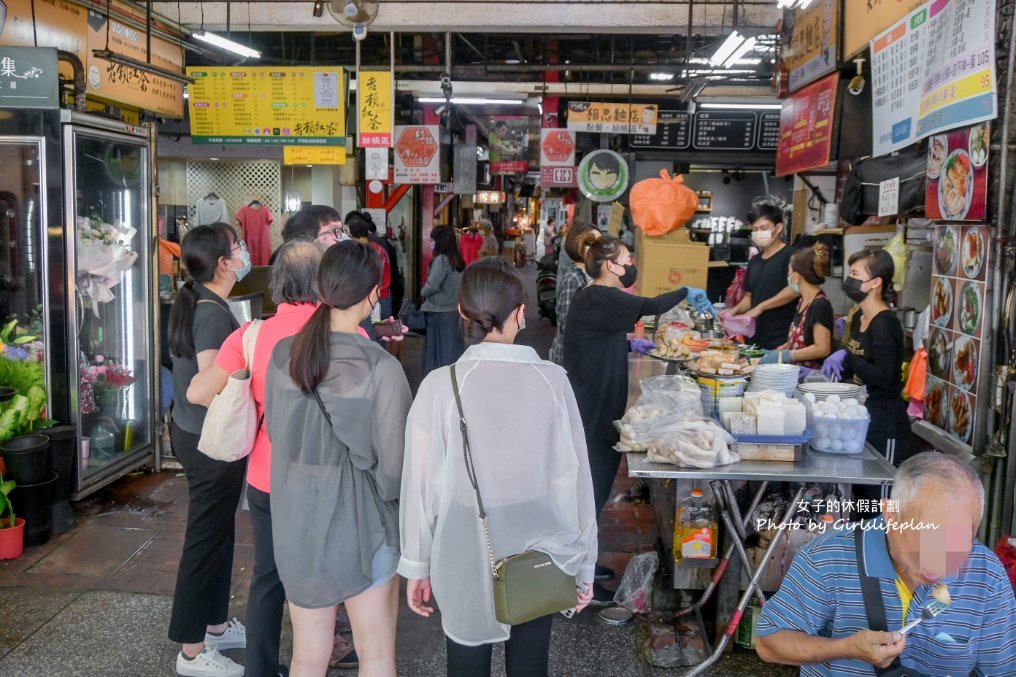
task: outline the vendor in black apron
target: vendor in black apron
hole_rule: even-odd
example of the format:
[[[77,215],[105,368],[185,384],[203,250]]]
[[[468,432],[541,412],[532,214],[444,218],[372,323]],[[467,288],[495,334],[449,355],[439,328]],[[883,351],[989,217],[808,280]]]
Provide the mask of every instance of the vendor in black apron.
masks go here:
[[[900,320],[886,302],[894,294],[892,280],[896,269],[889,252],[879,249],[858,252],[849,258],[849,276],[844,283],[844,292],[851,300],[860,305],[860,312],[854,315],[845,349],[828,358],[833,364],[842,359],[842,379],[867,387],[866,407],[871,419],[866,438],[867,442],[897,467],[910,456],[911,429],[906,404],[902,396],[902,364],[904,360],[904,334]],[[888,487],[854,486],[854,493],[858,498],[875,500],[888,496]]]
[[[756,331],[751,341],[758,347],[767,350],[772,350],[785,343],[795,312],[794,302],[801,296],[787,285],[787,276],[792,250],[784,241],[783,209],[773,204],[761,203],[748,215],[753,242],[760,252],[748,262],[744,286],[744,296],[732,311],[733,315],[757,318]]]

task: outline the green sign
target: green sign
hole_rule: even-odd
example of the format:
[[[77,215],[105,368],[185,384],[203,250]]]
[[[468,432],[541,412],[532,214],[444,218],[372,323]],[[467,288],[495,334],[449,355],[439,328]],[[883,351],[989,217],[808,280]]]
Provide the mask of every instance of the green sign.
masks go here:
[[[583,159],[578,168],[577,175],[577,184],[584,195],[591,200],[597,202],[611,202],[623,195],[628,185],[629,176],[627,163],[621,155],[613,151],[602,149],[587,154]]]
[[[57,50],[52,48],[18,47],[0,46],[0,108],[57,108],[59,104],[58,99],[58,79]]]

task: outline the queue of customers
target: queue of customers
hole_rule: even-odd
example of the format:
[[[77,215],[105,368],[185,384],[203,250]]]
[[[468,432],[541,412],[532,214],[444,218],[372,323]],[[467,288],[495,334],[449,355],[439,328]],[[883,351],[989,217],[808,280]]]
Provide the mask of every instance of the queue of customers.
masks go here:
[[[450,675],[489,675],[492,644],[505,641],[508,675],[547,675],[552,616],[509,627],[496,622],[486,551],[463,463],[449,370],[454,363],[471,428],[475,478],[485,498],[497,558],[532,546],[546,552],[576,583],[575,606],[579,611],[590,601],[597,550],[596,516],[581,417],[566,372],[513,341],[525,324],[526,291],[521,275],[501,257],[486,257],[465,268],[451,228],[434,228],[432,276],[423,290],[428,318],[428,374],[414,403],[402,364],[360,326],[384,299],[385,269],[382,252],[363,240],[361,229],[326,209],[291,219],[271,270],[269,290],[278,312],[258,326],[253,342],[244,340],[251,323],[239,326],[225,303],[232,287],[251,268],[245,245],[226,223],[192,228],[181,245],[187,276],[170,318],[175,392],[171,438],[188,483],[188,518],[168,637],[181,645],[175,668],[180,675],[243,675],[245,669],[219,652],[246,646],[246,675],[324,675],[336,643],[336,618],[348,617],[360,675],[395,675],[395,633],[400,573],[408,580],[408,603],[415,612],[429,616],[435,600],[440,604]],[[210,459],[197,448],[207,408],[233,372],[248,368],[259,424],[252,454],[234,463]],[[236,514],[245,482],[254,539],[255,561],[245,625],[228,614]],[[287,669],[278,658],[284,605],[288,601],[294,631],[292,665]],[[509,400],[536,424],[521,431],[505,429],[502,414]],[[466,350],[461,333],[463,323],[472,345]]]

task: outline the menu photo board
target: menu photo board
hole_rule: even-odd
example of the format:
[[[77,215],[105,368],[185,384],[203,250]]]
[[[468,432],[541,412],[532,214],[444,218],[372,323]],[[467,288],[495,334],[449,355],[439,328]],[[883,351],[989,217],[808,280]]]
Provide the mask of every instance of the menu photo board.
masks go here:
[[[188,91],[192,143],[345,146],[345,77],[340,67],[242,67],[188,67],[187,74],[195,79]]]
[[[929,139],[926,190],[925,217],[935,220],[954,220],[983,221],[987,214],[988,170],[990,123],[986,122],[971,127],[933,136]]]
[[[986,225],[944,225],[936,227],[934,243],[931,306],[931,324],[927,340],[929,369],[924,403],[926,420],[963,443],[976,448],[984,439],[986,420],[977,407],[978,399],[987,397],[992,381],[987,375],[990,370],[990,346],[987,338],[990,325],[990,296],[987,289],[990,252],[990,231]]]
[[[783,176],[825,166],[830,160],[834,130],[834,118],[839,80],[839,73],[834,73],[796,92],[784,102],[780,115],[779,140],[776,162],[776,176]]]
[[[821,0],[801,9],[785,12],[784,31],[787,40],[783,53],[783,63],[789,74],[789,88],[791,92],[836,69],[838,53],[839,0]]]
[[[995,69],[995,3],[991,0],[931,0],[871,40],[872,67],[873,151],[874,156],[887,154],[934,134],[995,118],[998,114]]]
[[[771,151],[777,149],[779,137],[779,111],[734,111],[710,110],[697,112],[693,115],[680,111],[660,111],[656,132],[652,134],[637,134],[630,137],[630,147],[635,148],[650,148],[672,150],[687,150],[693,147],[697,150]]]

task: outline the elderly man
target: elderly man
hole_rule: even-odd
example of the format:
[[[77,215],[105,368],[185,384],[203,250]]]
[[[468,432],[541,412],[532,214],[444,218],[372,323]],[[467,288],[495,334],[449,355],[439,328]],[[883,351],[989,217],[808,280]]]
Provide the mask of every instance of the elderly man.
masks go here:
[[[968,466],[952,456],[933,452],[919,454],[903,462],[896,475],[891,500],[882,500],[883,515],[857,529],[837,529],[814,540],[797,554],[778,593],[765,605],[758,623],[757,651],[765,661],[801,666],[801,676],[888,675],[904,674],[965,676],[972,673],[991,676],[1016,675],[1016,599],[1000,560],[973,536],[983,516],[984,492],[978,477]],[[923,620],[904,635],[900,631],[907,622],[920,618],[937,584],[947,584],[952,604],[937,617]],[[884,608],[885,632],[871,631],[872,606],[866,610],[861,574],[870,582],[873,600]],[[855,547],[855,538],[861,538],[861,548]]]

